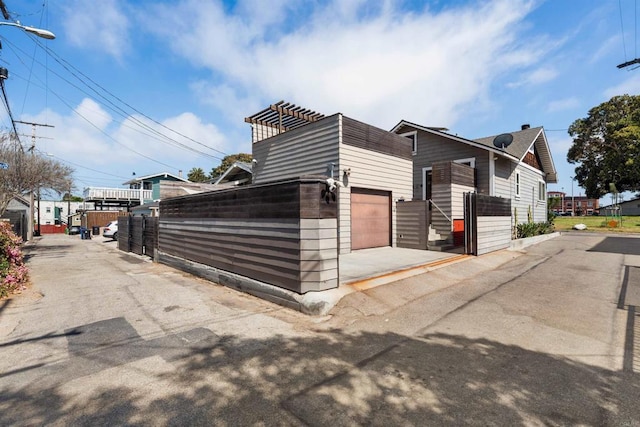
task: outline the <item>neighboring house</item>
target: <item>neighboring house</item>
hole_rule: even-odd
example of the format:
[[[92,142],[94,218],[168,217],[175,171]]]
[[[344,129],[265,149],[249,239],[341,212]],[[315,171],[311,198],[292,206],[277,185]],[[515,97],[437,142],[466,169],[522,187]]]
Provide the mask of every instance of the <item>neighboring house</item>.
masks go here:
[[[321,176],[329,178],[325,198],[338,202],[338,235],[339,253],[344,254],[353,250],[373,247],[396,246],[396,202],[401,199],[410,199],[412,195],[412,158],[410,141],[392,133],[347,117],[340,113],[326,116],[282,101],[244,120],[252,125],[253,184],[256,185],[306,176]]]
[[[599,203],[599,199],[595,199],[580,195],[578,196],[572,196],[560,191],[548,191],[548,198],[554,198],[560,201],[552,209],[555,214],[563,214],[574,215],[574,207],[575,209],[575,215],[598,215],[600,208]]]
[[[438,128],[427,127],[406,121],[402,121],[391,130],[410,140],[412,145],[413,167],[413,199],[432,200],[432,165],[443,162],[452,162],[469,166],[475,170],[475,184],[473,189],[479,194],[509,199],[511,203],[512,222],[545,222],[547,218],[547,183],[557,183],[557,174],[543,127],[531,128],[527,125],[523,125],[521,130],[514,132],[472,140],[449,134]]]
[[[67,222],[67,217],[72,214],[81,210],[90,210],[94,209],[93,203],[81,202],[54,201],[52,200],[41,200],[36,202],[36,221],[38,218],[41,225],[59,225]],[[38,214],[38,207],[39,209],[39,217]]]
[[[159,201],[155,202],[147,203],[143,205],[137,206],[130,209],[131,216],[159,217]]]
[[[26,242],[29,238],[29,226],[31,213],[29,200],[23,197],[18,196],[13,198],[9,203],[7,209],[0,218],[0,221],[9,221],[15,234],[20,237]]]
[[[84,198],[86,202],[94,202],[96,210],[119,210],[123,208],[129,208],[151,202],[161,200],[160,192],[161,183],[166,182],[179,182],[190,183],[187,179],[165,172],[140,177],[136,177],[124,183],[123,185],[128,185],[129,189],[119,188],[110,188],[90,187],[85,189],[84,194]]]
[[[235,162],[222,174],[217,178],[213,180],[213,185],[219,188],[225,188],[243,185],[247,185],[252,183],[252,165],[244,162]]]
[[[600,207],[600,215],[617,215],[636,216],[640,215],[640,198],[636,198],[628,201],[619,202],[617,205],[614,204],[606,206]]]

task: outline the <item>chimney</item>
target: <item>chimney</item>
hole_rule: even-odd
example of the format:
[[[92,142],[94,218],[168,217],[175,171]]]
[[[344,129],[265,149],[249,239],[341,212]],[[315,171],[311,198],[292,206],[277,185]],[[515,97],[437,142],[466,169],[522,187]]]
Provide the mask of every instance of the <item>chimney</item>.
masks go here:
[[[182,177],[182,170],[179,170],[178,173],[178,175],[181,179]]]
[[[530,128],[530,124],[522,124],[521,126],[521,130],[531,129]]]

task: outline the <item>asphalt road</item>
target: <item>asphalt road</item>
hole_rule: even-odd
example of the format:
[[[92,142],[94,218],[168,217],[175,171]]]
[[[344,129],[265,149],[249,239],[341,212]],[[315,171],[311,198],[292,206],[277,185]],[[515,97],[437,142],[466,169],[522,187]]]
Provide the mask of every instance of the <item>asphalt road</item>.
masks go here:
[[[504,251],[461,262],[418,276],[346,296],[326,318],[312,318],[116,250],[115,243],[99,237],[85,242],[76,236],[46,235],[27,248],[33,286],[23,294],[0,303],[0,425],[528,425],[640,425],[640,330],[634,304],[640,301],[640,238],[620,235],[567,234],[517,252]]]

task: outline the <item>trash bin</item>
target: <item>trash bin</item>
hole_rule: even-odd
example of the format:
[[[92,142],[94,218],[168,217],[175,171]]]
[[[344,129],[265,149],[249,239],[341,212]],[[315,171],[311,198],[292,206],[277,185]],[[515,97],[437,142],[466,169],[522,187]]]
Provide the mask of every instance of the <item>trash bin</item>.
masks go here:
[[[98,226],[93,226],[92,229],[92,233],[95,237],[95,235],[99,235],[100,233],[100,227]]]
[[[85,238],[86,240],[90,240],[91,238],[91,233],[89,229],[85,229]]]

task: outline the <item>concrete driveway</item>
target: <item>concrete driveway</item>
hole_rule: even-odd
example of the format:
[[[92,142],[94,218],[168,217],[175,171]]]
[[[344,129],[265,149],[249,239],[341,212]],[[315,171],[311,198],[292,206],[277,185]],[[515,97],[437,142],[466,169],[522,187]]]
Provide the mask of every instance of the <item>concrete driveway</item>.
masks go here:
[[[568,234],[518,252],[505,251],[467,260],[393,283],[352,293],[341,300],[328,317],[312,318],[115,250],[115,244],[100,238],[84,242],[73,236],[43,236],[29,250],[33,289],[0,304],[0,425],[249,425],[638,425],[640,388],[636,365],[637,327],[632,303],[640,285],[640,241],[638,237]]]

